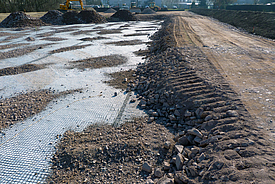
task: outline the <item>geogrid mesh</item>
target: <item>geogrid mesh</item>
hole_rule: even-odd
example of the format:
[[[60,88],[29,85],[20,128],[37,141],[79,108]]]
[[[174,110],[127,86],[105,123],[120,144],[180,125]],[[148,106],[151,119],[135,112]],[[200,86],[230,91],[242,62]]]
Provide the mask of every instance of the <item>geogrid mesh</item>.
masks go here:
[[[137,104],[129,104],[127,95],[120,91],[104,84],[102,81],[109,79],[103,74],[122,70],[126,70],[135,67],[138,62],[141,62],[141,58],[134,56],[131,52],[146,48],[145,44],[136,46],[119,47],[115,46],[105,45],[103,41],[95,41],[90,48],[49,55],[48,51],[73,44],[73,45],[84,43],[78,40],[86,35],[73,36],[69,33],[55,33],[59,36],[68,38],[68,40],[41,49],[36,52],[16,58],[1,59],[0,68],[12,66],[16,66],[28,63],[45,64],[52,63],[47,69],[11,76],[6,76],[0,77],[0,82],[3,86],[0,95],[6,98],[12,96],[17,92],[24,91],[50,88],[60,91],[83,88],[83,93],[74,93],[55,100],[50,103],[44,111],[9,128],[4,130],[0,134],[0,183],[44,183],[50,171],[51,158],[55,151],[54,147],[64,132],[68,130],[81,131],[89,125],[102,122],[111,124],[115,122],[119,123],[120,118],[127,120],[131,114],[143,114],[135,108]],[[79,71],[75,69],[69,70],[64,67],[70,60],[82,59],[86,57],[91,57],[91,52],[93,52],[93,56],[108,55],[118,53],[124,55],[129,58],[128,63],[117,67],[104,68],[100,69]],[[158,23],[152,22],[132,22],[130,27],[124,30],[122,34],[111,35],[109,41],[118,41],[124,39],[123,34],[135,33],[135,29],[151,25],[158,25]],[[51,26],[46,27],[41,27],[36,33],[26,31],[27,35],[19,39],[11,41],[10,43],[23,42],[27,36],[33,36],[52,30]],[[95,28],[97,25],[86,25],[80,30]],[[118,23],[112,27],[117,28],[127,23]],[[148,40],[148,36],[138,36],[144,41]],[[111,28],[110,24],[101,24],[107,28]],[[95,32],[88,35],[91,36],[98,36]],[[35,43],[45,42],[36,39]],[[114,92],[118,92],[118,96],[113,96]],[[124,108],[127,113],[123,113]]]

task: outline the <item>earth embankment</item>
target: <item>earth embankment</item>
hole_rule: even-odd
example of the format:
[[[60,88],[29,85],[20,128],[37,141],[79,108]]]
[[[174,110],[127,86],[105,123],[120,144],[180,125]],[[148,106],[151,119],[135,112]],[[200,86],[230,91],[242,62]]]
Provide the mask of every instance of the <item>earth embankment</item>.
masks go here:
[[[274,39],[275,39],[275,13],[261,12],[246,11],[224,10],[202,9],[192,9],[191,11],[198,14],[215,18],[222,22],[227,23],[234,26],[238,28],[244,29],[246,32],[262,36],[267,38]]]

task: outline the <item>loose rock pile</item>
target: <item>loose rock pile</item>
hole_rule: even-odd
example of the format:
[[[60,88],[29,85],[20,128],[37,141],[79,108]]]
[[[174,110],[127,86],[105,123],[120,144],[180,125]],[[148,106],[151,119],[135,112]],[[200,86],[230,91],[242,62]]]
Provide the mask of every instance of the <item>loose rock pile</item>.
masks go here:
[[[81,19],[82,23],[103,23],[107,22],[105,17],[96,12],[93,8],[92,10],[84,10],[80,12],[77,16]]]
[[[144,9],[141,13],[142,14],[155,14],[157,13],[153,10],[149,8]]]
[[[51,10],[49,11],[45,14],[45,15],[40,18],[43,22],[55,25],[60,25],[64,24],[63,21],[63,16],[62,18],[63,13],[57,10]]]
[[[110,17],[115,19],[112,20],[123,21],[135,21],[136,19],[132,13],[128,10],[120,10],[118,11],[113,15]]]
[[[14,12],[12,13],[0,23],[0,27],[10,28],[15,27],[31,27],[47,25],[47,24],[42,21],[42,20],[34,18],[28,15],[27,15],[23,12]]]
[[[104,12],[105,13],[116,13],[117,11],[112,8],[109,9]]]

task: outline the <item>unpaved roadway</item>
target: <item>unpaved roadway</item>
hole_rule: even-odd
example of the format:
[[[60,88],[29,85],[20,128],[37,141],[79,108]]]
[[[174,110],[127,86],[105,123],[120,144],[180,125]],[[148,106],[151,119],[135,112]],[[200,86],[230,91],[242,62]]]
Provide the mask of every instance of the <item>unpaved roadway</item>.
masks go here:
[[[274,95],[275,87],[275,42],[270,40],[249,34],[244,33],[239,31],[235,28],[204,16],[197,15],[189,12],[182,12],[181,16],[176,17],[176,23],[174,27],[177,46],[182,46],[188,44],[198,46],[208,58],[218,71],[229,83],[231,87],[237,92],[249,113],[255,118],[258,126],[258,128],[267,129],[274,139],[275,133],[274,129],[275,113],[275,99]]]

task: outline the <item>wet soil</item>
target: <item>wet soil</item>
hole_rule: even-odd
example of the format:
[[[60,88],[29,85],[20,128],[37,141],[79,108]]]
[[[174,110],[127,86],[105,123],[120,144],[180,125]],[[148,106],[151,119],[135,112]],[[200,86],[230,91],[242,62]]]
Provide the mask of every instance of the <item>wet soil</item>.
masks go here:
[[[133,45],[137,45],[145,43],[141,40],[136,39],[134,40],[129,40],[114,42],[107,42],[104,44],[112,44],[118,46],[122,46]]]
[[[29,92],[21,93],[13,97],[0,100],[0,130],[8,127],[11,126],[16,123],[24,121],[27,118],[31,117],[45,109],[45,108],[53,99],[58,98],[65,95],[80,91],[81,90],[70,90],[58,93],[54,91],[50,90],[41,90],[37,91],[33,91]]]
[[[97,68],[110,67],[119,65],[123,64],[127,62],[127,58],[123,56],[119,55],[110,55],[108,56],[94,57],[92,58],[81,60],[70,62],[70,65],[72,65],[68,68],[77,68],[83,70],[87,68]]]
[[[92,45],[90,44],[85,44],[87,45],[82,45],[74,46],[66,47],[50,51],[51,54],[64,52],[74,50],[81,49]]]
[[[29,64],[24,64],[26,65],[22,65],[17,67],[11,67],[0,69],[0,76],[13,75],[14,75],[30,72],[43,69],[47,66],[45,65]]]

